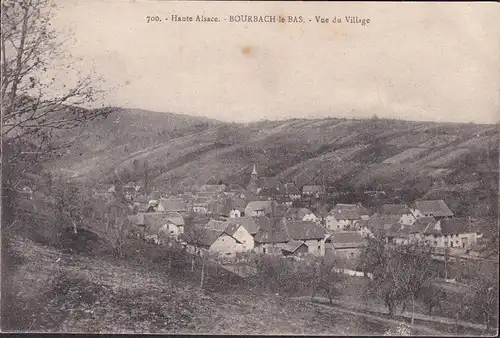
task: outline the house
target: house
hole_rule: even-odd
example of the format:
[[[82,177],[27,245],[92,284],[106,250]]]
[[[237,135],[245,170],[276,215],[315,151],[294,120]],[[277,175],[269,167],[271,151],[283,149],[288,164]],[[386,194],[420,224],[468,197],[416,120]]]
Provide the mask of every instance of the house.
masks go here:
[[[134,217],[128,218],[139,227],[144,238],[159,236],[164,238],[170,238],[177,239],[180,235],[184,233],[184,228],[185,224],[184,219],[178,212],[170,212],[166,213],[162,212],[148,212],[146,213],[139,213]]]
[[[338,203],[328,214],[325,219],[325,225],[327,229],[334,231],[338,231],[351,230],[358,229],[360,224],[361,220],[365,220],[369,219],[368,211],[365,208],[358,204],[342,204]]]
[[[219,213],[219,215],[230,218],[236,218],[245,216],[245,209],[247,205],[246,201],[238,197],[232,197],[234,198],[229,198],[225,199],[224,203]]]
[[[249,217],[258,216],[271,216],[273,212],[273,208],[275,212],[278,205],[276,201],[250,201],[245,208],[245,216],[251,216]]]
[[[254,251],[257,253],[268,254],[281,254],[283,249],[285,245],[290,239],[287,232],[285,225],[283,221],[275,222],[266,217],[258,217],[259,230],[254,237],[255,247]]]
[[[307,252],[316,255],[324,255],[324,239],[326,235],[328,235],[327,231],[322,227],[316,223],[311,221],[288,221],[284,220],[285,225],[288,236],[292,240],[300,241],[304,242],[307,247]]]
[[[260,227],[260,223],[265,221],[267,225],[270,221],[267,217],[262,216],[260,217],[248,217],[230,218],[225,221],[229,224],[238,224],[244,227],[252,236],[256,235]]]
[[[431,216],[437,219],[441,219],[450,218],[455,214],[451,211],[443,200],[423,200],[421,201],[416,201],[412,209],[410,209],[414,217],[417,219],[421,217],[426,217]]]
[[[452,219],[440,219],[432,229],[432,231],[428,230],[425,238],[432,246],[440,248],[448,247],[458,249],[468,249],[477,242],[478,237],[480,237],[480,231],[469,218],[454,218]]]
[[[364,237],[357,231],[339,231],[341,232],[336,232],[326,237],[324,241],[325,253],[326,256],[333,255],[339,256],[343,258],[350,259],[356,259],[361,253],[363,249],[366,245],[366,241]]]
[[[192,209],[193,211],[197,213],[206,214],[209,212],[209,204],[213,201],[211,197],[198,197],[194,202],[193,200]]]
[[[292,200],[299,200],[301,197],[300,191],[296,186],[294,183],[286,183],[284,186],[285,192],[285,196]]]
[[[176,198],[169,198],[167,199],[160,199],[158,203],[157,211],[168,212],[184,212],[188,211],[187,204],[182,200],[184,199]]]
[[[366,236],[372,236],[376,234],[384,236],[387,238],[388,234],[390,234],[396,230],[400,229],[399,222],[400,217],[397,215],[379,215],[377,214],[370,218],[371,219],[361,221],[359,225],[359,230],[361,235]]]
[[[200,247],[209,251],[220,253],[225,255],[232,256],[238,253],[253,250],[254,246],[254,238],[244,226],[236,223],[229,223],[224,221],[210,220],[208,223],[200,227],[195,228],[196,230],[186,232],[186,236],[183,237],[189,244]]]
[[[408,206],[404,204],[383,204],[379,209],[379,213],[382,215],[395,215],[400,216],[399,223],[406,225],[411,225],[415,223],[416,219]]]
[[[302,187],[302,193],[303,197],[309,197],[320,198],[324,193],[324,187],[320,185],[307,185]]]
[[[289,221],[297,220],[308,221],[319,222],[319,220],[314,213],[310,210],[306,208],[288,208],[284,214],[285,218]]]

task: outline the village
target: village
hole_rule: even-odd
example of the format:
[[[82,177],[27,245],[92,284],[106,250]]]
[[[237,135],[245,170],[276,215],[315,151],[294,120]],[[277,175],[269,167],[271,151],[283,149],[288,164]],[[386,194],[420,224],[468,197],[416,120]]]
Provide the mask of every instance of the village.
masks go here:
[[[230,261],[243,253],[271,254],[298,259],[307,256],[333,256],[342,258],[353,270],[358,266],[356,262],[370,236],[382,236],[388,245],[418,243],[431,247],[435,258],[443,260],[445,256],[460,259],[480,259],[477,248],[483,239],[481,221],[468,217],[456,217],[444,200],[417,200],[410,204],[384,204],[369,208],[359,203],[325,203],[328,188],[320,185],[307,185],[299,188],[292,182],[282,183],[272,177],[260,177],[254,164],[246,188],[233,184],[202,185],[191,191],[175,195],[154,191],[145,197],[143,188],[132,183],[111,186],[105,194],[112,198],[120,188],[135,213],[129,217],[135,235],[147,241],[159,244],[174,241],[183,245],[189,252],[200,254],[207,252]]]

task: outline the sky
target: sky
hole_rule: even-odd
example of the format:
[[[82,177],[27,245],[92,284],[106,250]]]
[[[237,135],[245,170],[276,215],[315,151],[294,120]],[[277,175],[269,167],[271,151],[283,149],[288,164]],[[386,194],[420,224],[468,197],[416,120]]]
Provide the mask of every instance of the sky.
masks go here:
[[[425,120],[459,122],[494,123],[500,120],[500,24],[498,18],[500,5],[493,3],[392,3],[228,2],[195,2],[100,0],[60,0],[52,25],[64,36],[71,36],[65,47],[71,54],[72,71],[82,74],[88,73],[104,78],[98,85],[108,93],[102,104],[202,116],[228,121],[247,122],[264,119],[343,117],[360,118],[374,116],[412,120]],[[223,20],[238,14],[261,15],[303,16],[307,22],[302,24],[260,23],[232,23]],[[182,16],[219,16],[221,23],[176,23],[169,21],[146,23],[146,16],[170,17],[173,13]],[[316,24],[316,15],[342,18],[342,24]],[[366,26],[345,23],[345,15],[371,19]],[[76,76],[61,74],[61,84]]]

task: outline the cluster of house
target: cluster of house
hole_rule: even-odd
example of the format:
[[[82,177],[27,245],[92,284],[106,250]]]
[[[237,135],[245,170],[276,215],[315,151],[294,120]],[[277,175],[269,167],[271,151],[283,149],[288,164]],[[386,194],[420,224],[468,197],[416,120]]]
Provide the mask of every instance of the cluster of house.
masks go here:
[[[207,250],[226,256],[233,256],[238,253],[249,252],[298,256],[309,254],[322,256],[332,254],[350,258],[357,257],[367,242],[367,237],[380,233],[389,244],[402,244],[414,242],[426,243],[440,251],[445,248],[466,250],[476,243],[481,234],[474,221],[468,218],[456,218],[443,200],[428,200],[416,201],[410,206],[403,204],[385,204],[374,210],[369,210],[360,204],[338,204],[312,211],[308,208],[293,206],[293,202],[320,198],[325,189],[319,185],[305,186],[300,191],[293,183],[277,184],[273,178],[259,178],[254,165],[247,188],[243,189],[237,185],[204,185],[195,192],[162,198],[156,193],[152,193],[139,212],[129,218],[145,239],[179,241],[192,250]],[[133,199],[133,190],[139,193],[137,186],[130,185],[128,195]]]

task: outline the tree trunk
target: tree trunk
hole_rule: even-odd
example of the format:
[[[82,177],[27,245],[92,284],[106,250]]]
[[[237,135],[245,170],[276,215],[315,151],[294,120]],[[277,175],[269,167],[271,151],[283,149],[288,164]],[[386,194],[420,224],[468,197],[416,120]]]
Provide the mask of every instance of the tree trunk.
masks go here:
[[[392,304],[387,304],[389,313],[390,318],[391,317],[393,317],[394,313],[394,305]]]
[[[72,221],[73,226],[73,230],[74,234],[75,234],[79,233],[77,231],[77,226],[75,221]]]
[[[411,323],[412,327],[414,325],[415,309],[415,298],[413,294],[412,296],[412,312]]]
[[[191,272],[194,272],[194,262],[195,264],[194,256],[191,261]]]
[[[204,278],[205,270],[205,261],[204,258],[202,264],[201,277],[200,284],[200,288],[203,289]]]

